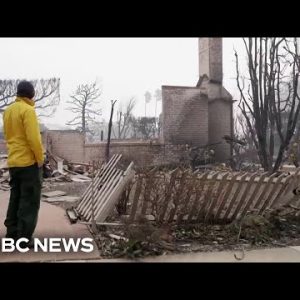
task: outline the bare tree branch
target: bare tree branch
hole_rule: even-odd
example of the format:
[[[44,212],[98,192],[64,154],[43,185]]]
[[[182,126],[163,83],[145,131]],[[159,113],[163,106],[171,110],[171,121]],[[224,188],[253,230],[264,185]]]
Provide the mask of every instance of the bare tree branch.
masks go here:
[[[96,80],[94,83],[88,84],[80,84],[77,88],[75,92],[70,97],[74,100],[66,102],[71,105],[66,109],[72,112],[77,115],[71,120],[67,122],[66,125],[80,125],[79,130],[85,133],[89,132],[89,124],[95,122],[96,122],[96,117],[101,116],[101,109],[94,107],[100,104],[98,100],[101,94],[100,88],[97,85]],[[80,122],[73,123],[78,120],[80,120]]]
[[[243,77],[240,75],[238,57],[235,51],[236,61],[236,70],[237,74],[236,81],[241,97],[238,105],[247,124],[250,133],[253,138],[262,166],[265,170],[275,172],[280,166],[283,160],[283,154],[288,148],[294,134],[300,111],[300,101],[298,91],[300,64],[298,53],[298,47],[296,38],[292,42],[285,38],[251,38],[247,39],[243,39],[247,56],[248,62],[249,83],[251,87],[246,93],[241,86],[240,81]],[[275,140],[279,143],[279,148],[274,161]],[[253,118],[254,122],[250,122],[250,116]]]
[[[48,117],[52,116],[55,112],[58,105],[60,101],[60,80],[56,78],[52,78],[48,79],[44,79],[34,80],[31,81],[35,89],[35,98],[34,96],[36,110],[38,115]],[[0,80],[0,110],[6,107],[14,101],[17,94],[17,85],[22,80],[18,79],[19,80]]]

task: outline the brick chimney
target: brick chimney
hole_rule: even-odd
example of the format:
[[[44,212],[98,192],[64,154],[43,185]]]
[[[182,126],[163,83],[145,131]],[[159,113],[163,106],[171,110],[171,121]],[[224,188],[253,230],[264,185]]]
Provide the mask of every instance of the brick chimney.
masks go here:
[[[222,38],[199,38],[198,42],[199,60],[199,76],[203,76],[205,73],[209,78],[209,79],[215,82],[222,84],[223,71],[222,70]]]

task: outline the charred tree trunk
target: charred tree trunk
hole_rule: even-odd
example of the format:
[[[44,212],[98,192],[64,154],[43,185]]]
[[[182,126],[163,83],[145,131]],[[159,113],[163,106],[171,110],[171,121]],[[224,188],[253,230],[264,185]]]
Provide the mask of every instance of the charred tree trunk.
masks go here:
[[[109,160],[110,145],[111,133],[112,123],[114,108],[114,106],[117,100],[111,100],[111,112],[108,128],[108,136],[107,140],[105,156],[106,160],[107,163]]]
[[[281,165],[284,159],[284,154],[288,149],[295,131],[300,109],[300,99],[298,94],[298,90],[300,66],[298,51],[297,39],[275,38],[249,38],[248,41],[244,40],[246,55],[248,62],[248,72],[249,78],[240,75],[239,70],[238,56],[235,52],[236,60],[237,84],[241,97],[239,106],[248,126],[258,154],[260,162],[264,170],[272,173],[277,171]],[[279,150],[275,154],[275,136],[277,137]],[[286,124],[282,121],[283,115],[288,116]],[[245,89],[245,81],[248,81],[248,87]]]

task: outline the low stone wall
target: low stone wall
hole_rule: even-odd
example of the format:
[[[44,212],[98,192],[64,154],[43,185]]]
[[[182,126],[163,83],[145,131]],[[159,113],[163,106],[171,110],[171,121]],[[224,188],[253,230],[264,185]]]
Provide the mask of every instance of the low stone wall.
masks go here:
[[[110,156],[114,154],[123,154],[123,160],[133,161],[137,166],[173,164],[176,163],[186,158],[187,154],[187,150],[185,145],[175,145],[159,143],[152,143],[148,141],[142,142],[112,142],[110,146]],[[92,160],[99,161],[105,161],[105,153],[106,143],[100,143],[98,144],[86,144],[84,147],[85,151],[85,162],[92,161]]]

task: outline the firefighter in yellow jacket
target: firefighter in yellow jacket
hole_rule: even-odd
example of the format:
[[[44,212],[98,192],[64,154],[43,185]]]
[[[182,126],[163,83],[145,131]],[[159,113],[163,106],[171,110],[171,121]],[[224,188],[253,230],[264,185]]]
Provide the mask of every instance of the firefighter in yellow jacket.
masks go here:
[[[3,120],[4,136],[7,144],[8,152],[8,164],[10,176],[10,184],[11,188],[9,204],[7,212],[6,219],[4,223],[7,229],[6,237],[15,239],[26,238],[30,241],[27,246],[32,246],[32,237],[37,223],[40,201],[42,182],[42,169],[44,158],[39,125],[34,106],[34,97],[35,93],[33,85],[27,81],[21,81],[17,87],[17,96],[15,102],[8,106],[3,115]]]

